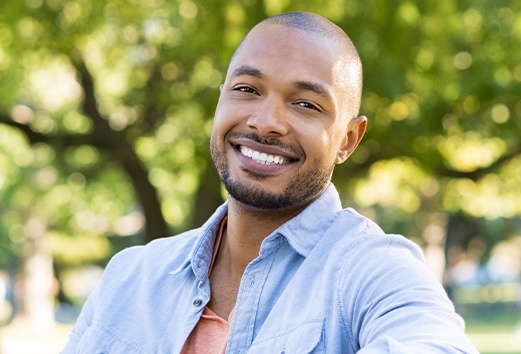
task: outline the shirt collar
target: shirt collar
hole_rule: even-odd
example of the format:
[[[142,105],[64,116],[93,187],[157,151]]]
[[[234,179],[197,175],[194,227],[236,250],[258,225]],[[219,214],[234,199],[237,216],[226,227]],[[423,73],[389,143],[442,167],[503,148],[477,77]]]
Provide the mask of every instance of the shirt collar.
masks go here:
[[[284,236],[291,247],[299,254],[306,257],[334,221],[342,209],[340,198],[336,189],[331,182],[326,190],[314,201],[295,217],[284,224],[264,241],[270,242],[269,238],[276,238],[278,234]]]
[[[228,203],[227,201],[222,204],[206,222],[198,229],[194,230],[197,234],[196,242],[182,264],[169,274],[175,274],[180,272],[187,267],[191,265],[193,271],[197,278],[201,280],[205,278],[208,274],[209,267],[211,263],[215,241],[219,228],[221,220],[227,215],[228,209]]]
[[[280,243],[280,236],[283,236],[294,250],[301,255],[306,257],[318,241],[327,230],[336,217],[338,212],[342,210],[340,198],[336,189],[332,183],[322,194],[295,217],[281,226],[264,240],[261,247],[261,254],[269,251]],[[197,278],[201,280],[207,276],[212,257],[214,244],[221,220],[227,215],[228,209],[228,203],[224,202],[205,223],[202,227],[196,230],[199,234],[193,248],[187,255],[186,259],[181,266],[170,273],[173,274],[177,273],[191,264],[192,269]]]

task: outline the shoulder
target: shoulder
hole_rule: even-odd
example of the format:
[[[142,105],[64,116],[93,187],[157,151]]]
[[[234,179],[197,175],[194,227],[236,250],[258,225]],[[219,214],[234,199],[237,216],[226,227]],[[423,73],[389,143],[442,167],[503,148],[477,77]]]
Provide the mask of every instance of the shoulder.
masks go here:
[[[138,267],[144,267],[155,268],[164,267],[169,268],[168,272],[173,271],[186,262],[200,244],[206,244],[211,237],[208,235],[214,235],[219,226],[220,222],[227,212],[227,204],[225,201],[201,227],[189,230],[175,236],[160,238],[154,240],[145,245],[130,247],[121,251],[114,256],[107,266],[105,271],[109,272],[114,269],[122,269],[128,271]]]
[[[145,245],[134,246],[122,250],[112,257],[105,270],[104,278],[110,278],[113,274],[120,278],[125,274],[130,274],[134,277],[138,274],[142,274],[152,272],[168,273],[181,266],[187,259],[192,251],[193,247],[200,235],[199,229],[194,229],[178,235],[157,239]]]
[[[423,253],[418,245],[401,235],[385,233],[377,224],[370,219],[357,213],[354,209],[349,208],[340,211],[327,232],[328,236],[332,236],[336,241],[334,247],[341,252],[345,254],[346,252],[362,259],[367,259],[367,263],[375,261],[375,257],[381,261],[385,261],[387,254],[392,258],[414,259],[424,263],[424,258]]]
[[[387,276],[389,272],[395,273],[399,270],[405,272],[420,272],[423,276],[425,272],[431,273],[425,264],[424,253],[418,245],[402,235],[385,233],[375,222],[359,214],[352,209],[344,209],[339,215],[332,227],[341,231],[344,228],[343,235],[339,243],[343,253],[351,255],[343,268],[349,268],[349,270],[344,269],[344,273],[348,274],[352,282],[359,274],[362,281],[370,276],[374,277],[383,275]]]
[[[444,297],[445,293],[439,281],[425,263],[425,258],[422,250],[418,245],[402,235],[392,234],[387,234],[374,222],[351,209],[344,209],[339,215],[331,227],[331,231],[340,235],[332,248],[333,258],[340,262],[339,293],[344,295],[343,301],[349,303],[363,299],[370,300],[373,295],[400,292],[409,297],[413,292],[413,288],[429,289],[434,296]],[[347,291],[345,290],[357,288],[357,292]]]

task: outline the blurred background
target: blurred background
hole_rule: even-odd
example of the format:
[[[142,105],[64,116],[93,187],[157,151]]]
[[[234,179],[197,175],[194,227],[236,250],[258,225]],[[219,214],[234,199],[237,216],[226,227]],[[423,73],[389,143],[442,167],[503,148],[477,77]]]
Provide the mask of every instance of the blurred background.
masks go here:
[[[63,346],[83,302],[98,281],[109,258],[123,248],[199,226],[226,197],[211,164],[208,148],[213,112],[231,53],[250,27],[267,16],[294,10],[314,11],[334,21],[348,33],[359,50],[365,73],[362,113],[369,118],[369,129],[362,143],[350,160],[336,169],[334,181],[346,206],[351,206],[378,222],[388,233],[401,233],[423,247],[427,260],[467,322],[467,333],[482,353],[521,353],[521,2],[504,0],[379,0],[371,1],[337,0],[97,0],[1,0],[0,5],[0,354],[55,353]]]

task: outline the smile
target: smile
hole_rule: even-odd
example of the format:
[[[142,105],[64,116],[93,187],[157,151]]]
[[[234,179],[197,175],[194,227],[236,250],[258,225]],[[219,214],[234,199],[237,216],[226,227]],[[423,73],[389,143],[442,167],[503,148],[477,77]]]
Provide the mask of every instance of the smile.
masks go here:
[[[263,153],[253,150],[244,146],[240,146],[240,153],[245,156],[250,158],[257,163],[270,165],[273,164],[285,164],[289,162],[284,158],[285,157]]]

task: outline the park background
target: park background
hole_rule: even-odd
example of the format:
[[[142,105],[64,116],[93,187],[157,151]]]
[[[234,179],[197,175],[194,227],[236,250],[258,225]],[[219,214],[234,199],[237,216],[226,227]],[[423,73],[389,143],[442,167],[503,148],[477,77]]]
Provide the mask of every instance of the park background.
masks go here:
[[[504,0],[300,0],[4,0],[0,1],[0,354],[55,353],[62,347],[80,306],[97,282],[109,258],[123,248],[199,226],[226,197],[213,169],[208,147],[214,109],[231,53],[250,27],[267,16],[294,10],[314,11],[334,21],[349,34],[358,49],[364,66],[364,91],[361,112],[370,119],[367,134],[354,155],[335,171],[334,180],[345,206],[351,206],[378,222],[386,232],[403,234],[423,247],[428,262],[467,321],[467,332],[482,353],[521,353],[521,2]]]

